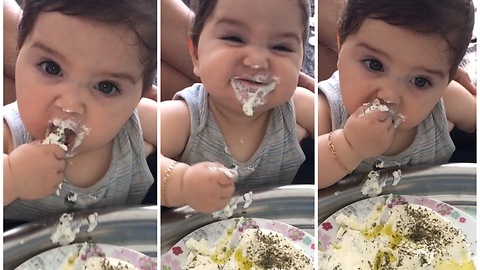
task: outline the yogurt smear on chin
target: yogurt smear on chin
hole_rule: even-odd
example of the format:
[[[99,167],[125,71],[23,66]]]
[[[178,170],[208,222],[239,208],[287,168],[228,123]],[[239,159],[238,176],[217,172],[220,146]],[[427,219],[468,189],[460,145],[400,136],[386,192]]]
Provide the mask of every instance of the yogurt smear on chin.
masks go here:
[[[243,106],[242,108],[245,115],[249,116],[253,116],[253,108],[260,106],[266,103],[266,98],[267,94],[274,90],[280,80],[276,77],[269,79],[268,75],[259,74],[249,78],[236,77],[231,80],[231,85],[235,93],[236,98],[238,99]]]

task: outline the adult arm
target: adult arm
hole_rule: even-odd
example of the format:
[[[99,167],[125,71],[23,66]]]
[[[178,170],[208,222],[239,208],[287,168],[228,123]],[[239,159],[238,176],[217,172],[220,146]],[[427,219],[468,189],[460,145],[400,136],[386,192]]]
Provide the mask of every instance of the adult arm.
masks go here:
[[[21,9],[18,5],[15,0],[3,0],[4,24],[4,50],[3,54],[4,60],[4,104],[12,103],[15,99],[15,65],[18,53],[17,45],[18,31],[18,24],[20,20],[22,14]]]
[[[162,0],[161,13],[161,54],[162,60],[187,77],[192,80],[197,81],[198,77],[193,72],[193,65],[189,53],[187,43],[193,17],[193,12],[180,0]]]
[[[472,95],[468,90],[456,81],[452,81],[445,92],[444,96],[444,100],[447,118],[449,122],[459,129],[468,132],[475,132],[476,128],[476,96]]]

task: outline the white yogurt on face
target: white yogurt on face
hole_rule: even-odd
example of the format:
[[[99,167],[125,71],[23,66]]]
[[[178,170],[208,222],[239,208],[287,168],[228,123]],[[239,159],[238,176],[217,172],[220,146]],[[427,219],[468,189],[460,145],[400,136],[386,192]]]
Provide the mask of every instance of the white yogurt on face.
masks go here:
[[[365,221],[358,221],[354,215],[348,217],[342,214],[334,220],[341,226],[331,247],[325,252],[320,254],[319,263],[320,269],[393,269],[414,270],[418,269],[435,270],[475,269],[470,256],[469,246],[463,233],[448,220],[427,207],[413,204],[397,205],[392,208],[386,221],[382,221],[381,214],[386,206],[374,210]]]
[[[274,90],[278,83],[279,83],[279,79],[276,77],[270,78],[271,76],[263,74],[258,74],[251,78],[247,79],[243,78],[235,78],[231,79],[231,84],[237,98],[243,106],[242,108],[245,115],[249,116],[253,116],[253,108],[260,106],[266,103],[266,98],[267,94]]]
[[[84,138],[91,130],[85,126],[79,126],[79,122],[75,120],[71,119],[67,119],[63,120],[58,118],[55,118],[51,121],[55,128],[51,133],[47,134],[45,139],[42,142],[42,144],[56,144],[60,146],[63,150],[68,151],[67,146],[63,143],[62,143],[65,139],[65,130],[68,129],[72,130],[75,134],[75,139],[72,148],[67,156],[73,156],[72,151],[81,144]]]
[[[375,111],[388,112],[392,115],[393,121],[393,127],[396,129],[401,123],[405,121],[406,117],[394,109],[392,104],[388,101],[385,102],[387,103],[383,103],[378,99],[374,99],[372,102],[363,104],[364,108],[362,113],[359,115],[362,116]]]

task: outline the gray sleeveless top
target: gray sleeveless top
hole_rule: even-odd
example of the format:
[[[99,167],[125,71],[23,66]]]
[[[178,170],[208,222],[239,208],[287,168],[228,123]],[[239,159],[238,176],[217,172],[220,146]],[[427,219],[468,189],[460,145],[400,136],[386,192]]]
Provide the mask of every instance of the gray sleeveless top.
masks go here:
[[[53,194],[45,198],[31,201],[27,201],[18,199],[4,208],[4,219],[27,220],[33,220],[56,214],[82,209],[102,208],[126,205],[135,205],[140,204],[154,180],[146,162],[144,150],[144,142],[137,112],[135,111],[125,125],[114,139],[114,144],[112,152],[112,159],[108,170],[104,177],[92,186],[85,188],[73,186],[65,179],[61,187],[59,195]],[[34,140],[26,130],[21,120],[16,102],[3,107],[3,116],[10,129],[13,136],[14,148]],[[66,203],[66,196],[72,192],[77,195],[76,201]],[[42,179],[38,179],[40,184]]]
[[[278,108],[274,108],[269,120],[268,127],[260,146],[251,158],[246,163],[238,162],[230,155],[221,131],[212,113],[208,107],[208,94],[202,84],[196,84],[183,90],[175,95],[174,99],[183,99],[187,104],[190,111],[191,125],[190,136],[180,161],[191,165],[200,162],[207,161],[223,163],[227,168],[237,164],[239,177],[235,187],[239,189],[267,186],[274,186],[290,184],[301,164],[305,161],[305,156],[299,144],[296,134],[296,121],[292,99]]]
[[[412,144],[406,149],[397,155],[391,156],[380,156],[364,160],[354,171],[354,173],[363,173],[371,171],[379,161],[383,161],[385,167],[424,164],[430,165],[447,163],[454,151],[455,147],[449,133],[443,99],[441,99],[424,121],[418,125],[416,135]],[[330,79],[319,82],[319,90],[327,99],[330,106],[332,122],[332,130],[343,128],[349,116],[346,111],[340,93],[339,78],[337,70]]]

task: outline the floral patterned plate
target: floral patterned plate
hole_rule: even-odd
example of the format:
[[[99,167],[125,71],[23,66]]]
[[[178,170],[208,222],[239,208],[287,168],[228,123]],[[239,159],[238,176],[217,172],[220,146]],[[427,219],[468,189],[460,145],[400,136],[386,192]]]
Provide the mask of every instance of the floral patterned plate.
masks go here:
[[[476,253],[476,221],[471,216],[449,204],[423,196],[397,195],[390,194],[366,199],[356,202],[341,209],[325,220],[318,228],[318,243],[319,251],[324,251],[330,246],[332,241],[337,237],[337,232],[339,228],[334,218],[343,212],[347,216],[355,213],[360,221],[361,220],[370,214],[378,202],[385,203],[390,210],[393,206],[410,203],[425,206],[430,208],[453,223],[455,227],[461,230],[466,236],[467,240],[470,244],[470,250],[475,258]]]
[[[26,261],[14,270],[32,270],[67,269],[78,270],[83,269],[84,264],[87,259],[93,256],[106,257],[111,257],[129,262],[137,268],[141,270],[157,270],[157,262],[156,258],[152,258],[136,251],[112,245],[91,243],[80,243],[60,247],[48,250]],[[79,256],[81,250],[82,250],[81,254],[85,254]],[[71,263],[67,263],[69,259]]]
[[[189,252],[184,243],[191,238],[198,240],[205,237],[209,244],[213,244],[224,235],[225,231],[229,228],[233,228],[238,223],[237,227],[240,233],[247,228],[260,228],[272,230],[282,234],[293,242],[309,256],[312,258],[312,263],[315,252],[315,242],[313,236],[300,229],[287,224],[272,220],[256,218],[236,218],[232,219],[223,220],[209,224],[192,232],[183,238],[166,253],[162,256],[161,260],[162,270],[180,270],[185,266]]]

